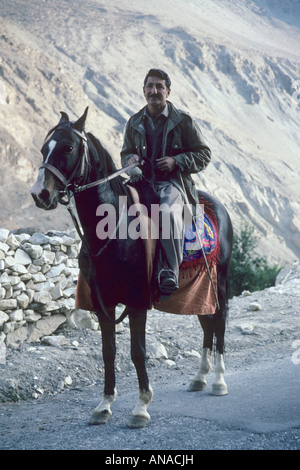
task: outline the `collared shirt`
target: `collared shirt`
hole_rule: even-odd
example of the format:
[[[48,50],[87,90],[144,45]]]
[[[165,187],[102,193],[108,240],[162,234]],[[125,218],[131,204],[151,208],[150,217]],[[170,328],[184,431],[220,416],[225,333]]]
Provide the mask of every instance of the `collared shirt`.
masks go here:
[[[147,120],[148,118],[149,123],[154,131],[157,126],[157,125],[161,120],[161,116],[163,116],[167,119],[169,115],[169,111],[167,103],[161,113],[153,118],[149,113],[148,111],[148,107],[146,106],[144,110],[144,120],[146,116]]]
[[[151,178],[152,174],[152,166],[153,164],[153,169],[156,175],[157,179],[165,179],[165,175],[159,170],[155,162],[157,158],[161,158],[162,154],[162,146],[164,130],[166,125],[169,114],[168,106],[167,104],[159,115],[152,118],[149,113],[146,106],[144,113],[144,125],[146,133],[147,153],[147,157],[153,163],[147,162],[144,166],[143,171],[145,178]]]

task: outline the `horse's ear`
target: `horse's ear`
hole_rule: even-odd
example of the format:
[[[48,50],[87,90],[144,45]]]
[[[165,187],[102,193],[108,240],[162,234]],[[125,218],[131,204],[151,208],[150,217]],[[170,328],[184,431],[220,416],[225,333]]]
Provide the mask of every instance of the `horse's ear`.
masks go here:
[[[60,112],[61,116],[61,118],[59,124],[63,124],[67,122],[69,122],[69,118],[67,114],[64,112]]]
[[[83,115],[74,123],[73,127],[79,131],[84,131],[86,118],[87,118],[88,110],[89,109],[87,106],[86,108]]]

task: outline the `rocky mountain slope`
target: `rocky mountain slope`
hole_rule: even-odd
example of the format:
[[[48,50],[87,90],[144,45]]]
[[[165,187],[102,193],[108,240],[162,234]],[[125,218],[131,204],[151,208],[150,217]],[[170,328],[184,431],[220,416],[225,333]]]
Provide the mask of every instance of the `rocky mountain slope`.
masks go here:
[[[0,0],[0,162],[1,188],[0,226],[11,229],[32,226],[42,231],[54,228],[60,231],[73,226],[63,207],[52,213],[45,213],[35,208],[28,192],[34,181],[40,161],[39,149],[48,130],[57,123],[60,110],[66,111],[75,120],[89,104],[88,130],[94,133],[110,151],[118,164],[124,126],[129,116],[143,106],[142,83],[148,68],[155,66],[168,70],[172,80],[171,100],[176,105],[187,110],[198,119],[213,154],[212,162],[204,173],[195,177],[197,185],[220,198],[230,211],[237,230],[244,219],[252,223],[260,237],[259,249],[262,253],[281,265],[299,258],[300,248],[299,226],[300,214],[299,188],[300,100],[300,6],[298,0],[225,0],[218,2],[211,0],[168,0],[148,2],[141,0],[110,1],[90,0],[83,2],[76,0],[15,0],[11,2]]]

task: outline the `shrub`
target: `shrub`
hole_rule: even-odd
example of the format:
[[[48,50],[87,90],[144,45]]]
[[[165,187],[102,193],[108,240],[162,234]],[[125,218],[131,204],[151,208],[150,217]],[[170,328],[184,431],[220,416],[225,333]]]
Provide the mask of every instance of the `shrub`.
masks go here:
[[[244,223],[239,233],[234,235],[232,256],[229,268],[229,276],[231,296],[239,296],[244,290],[255,291],[262,290],[275,284],[276,277],[281,268],[277,265],[270,266],[265,259],[259,256],[254,252],[257,245],[257,240],[254,234],[254,230],[248,223]]]

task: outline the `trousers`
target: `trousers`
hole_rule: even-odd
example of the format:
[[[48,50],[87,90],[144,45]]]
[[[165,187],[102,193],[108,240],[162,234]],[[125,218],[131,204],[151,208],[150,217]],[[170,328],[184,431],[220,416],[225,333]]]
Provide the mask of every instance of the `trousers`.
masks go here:
[[[170,270],[175,276],[178,282],[179,267],[183,258],[184,230],[184,219],[183,215],[184,205],[184,201],[180,191],[169,181],[157,181],[153,184],[148,180],[144,179],[133,184],[138,191],[141,201],[146,207],[149,213],[158,225],[159,238],[159,250],[156,269],[156,277],[162,272],[166,273],[167,278],[168,274],[165,270]],[[159,217],[153,217],[154,212],[153,207],[159,208]]]
[[[158,257],[157,270],[158,276],[162,275],[165,271],[167,278],[169,269],[175,275],[178,282],[179,267],[182,261],[183,257],[184,229],[183,211],[184,207],[184,201],[179,190],[173,186],[169,181],[158,181],[156,184],[156,191],[159,197],[159,236],[160,248]]]

